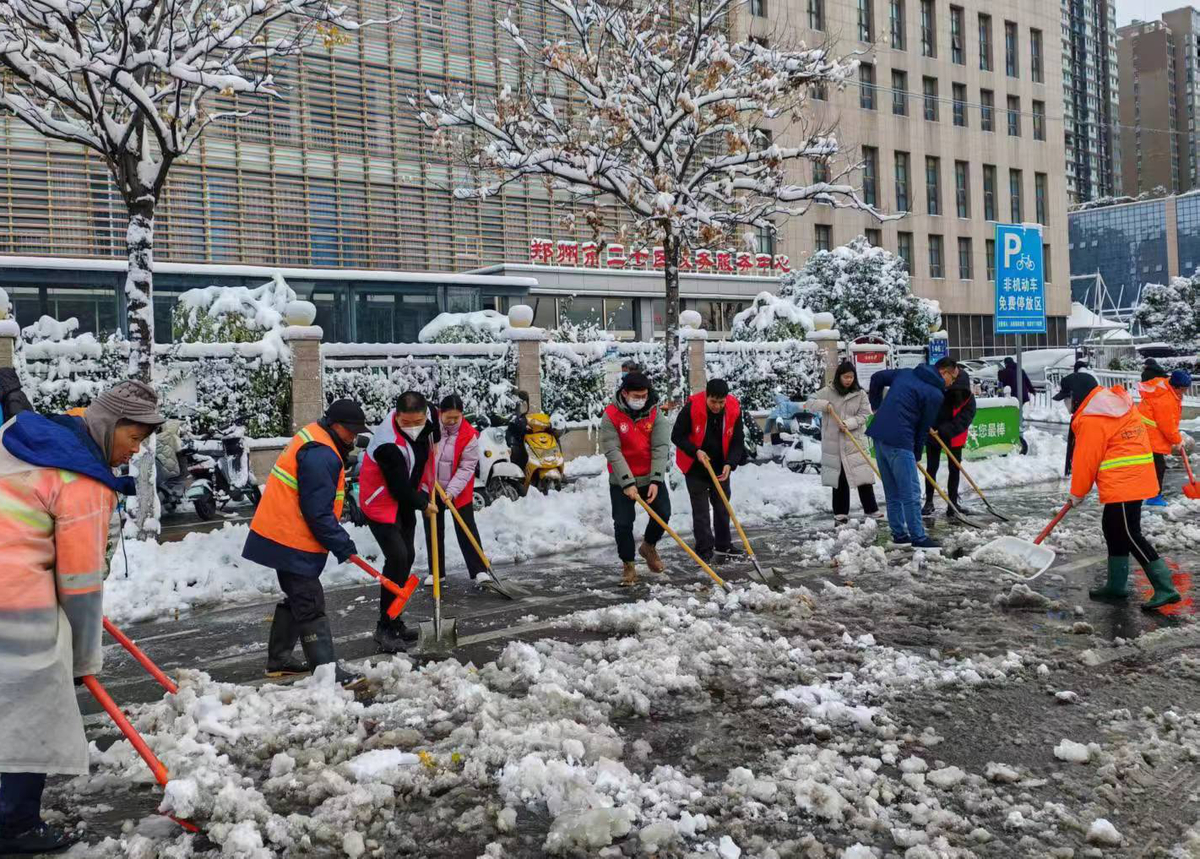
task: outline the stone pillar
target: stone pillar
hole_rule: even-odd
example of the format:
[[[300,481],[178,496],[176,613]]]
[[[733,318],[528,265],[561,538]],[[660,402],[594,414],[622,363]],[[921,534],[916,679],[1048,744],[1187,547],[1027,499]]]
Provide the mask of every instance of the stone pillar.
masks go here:
[[[0,288],[0,368],[11,368],[15,366],[15,354],[16,342],[20,335],[20,330],[16,321],[10,318],[11,306],[6,292]]]
[[[686,310],[681,313],[679,319],[680,324],[679,333],[680,347],[684,354],[686,376],[690,394],[705,390],[707,383],[707,372],[705,356],[705,345],[707,338],[707,331],[701,327],[703,318],[696,310]]]
[[[505,331],[506,338],[513,342],[517,352],[517,361],[516,384],[518,389],[528,393],[530,414],[542,411],[541,371],[540,352],[541,343],[547,338],[546,330],[534,327],[518,328],[514,327]]]
[[[836,328],[809,332],[807,336],[809,341],[815,342],[822,357],[824,368],[824,384],[830,384],[834,377],[839,361],[839,352],[838,348],[840,335]]]
[[[323,390],[323,378],[320,348],[323,332],[320,327],[308,325],[289,325],[283,329],[282,336],[292,351],[291,428],[294,433],[304,426],[318,419],[323,415],[326,405]]]

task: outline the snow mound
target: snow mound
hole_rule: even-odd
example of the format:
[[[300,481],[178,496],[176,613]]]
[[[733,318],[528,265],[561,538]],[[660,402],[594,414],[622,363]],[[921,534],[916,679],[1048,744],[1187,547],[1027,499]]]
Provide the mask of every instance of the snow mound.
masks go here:
[[[1089,826],[1086,836],[1087,843],[1111,846],[1118,846],[1123,842],[1123,837],[1112,823],[1104,818],[1098,818]]]
[[[1063,739],[1054,749],[1054,753],[1055,757],[1062,761],[1078,763],[1084,764],[1089,762],[1091,758],[1091,753],[1087,745],[1066,739]]]

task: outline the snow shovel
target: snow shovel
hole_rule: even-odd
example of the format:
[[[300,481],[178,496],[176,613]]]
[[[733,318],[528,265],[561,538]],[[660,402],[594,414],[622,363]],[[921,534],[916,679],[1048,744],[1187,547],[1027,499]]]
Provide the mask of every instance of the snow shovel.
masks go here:
[[[525,590],[505,582],[496,575],[488,558],[472,532],[467,526],[463,518],[442,486],[435,482],[435,489],[442,501],[450,510],[459,526],[466,535],[485,567],[488,578],[480,582],[482,586],[510,600],[516,600],[529,595]]]
[[[916,467],[929,483],[957,516],[959,521],[970,527],[978,529],[982,529],[984,526],[966,517],[960,509],[951,500],[946,492],[920,463],[921,462],[915,460]]]
[[[639,493],[636,497],[637,501],[651,518],[687,552],[700,566],[707,575],[718,585],[728,593],[732,590],[729,584],[716,574],[712,569],[648,504]]]
[[[387,611],[389,618],[395,619],[403,610],[418,586],[420,581],[418,577],[410,573],[404,587],[402,588],[376,570],[357,555],[351,555],[350,560],[379,581],[381,585],[395,596]]]
[[[431,656],[446,655],[458,645],[456,618],[447,617],[443,620],[441,613],[440,571],[439,567],[436,514],[427,514],[429,525],[430,547],[430,568],[433,579],[434,603],[434,621],[422,621],[419,626],[419,634],[417,649],[419,654]]]
[[[1062,520],[1072,507],[1067,502],[1039,535],[1031,542],[1012,536],[1004,536],[996,539],[975,550],[972,554],[972,558],[1004,570],[1028,581],[1034,580],[1049,569],[1056,557],[1056,551],[1040,544]]]
[[[867,462],[880,480],[882,483],[882,477],[878,467],[874,461],[867,453],[837,413],[831,403],[824,413],[833,416],[840,428],[850,439],[860,454]]]
[[[777,589],[783,587],[784,583],[774,570],[764,571],[755,555],[750,543],[711,464],[708,460],[702,460],[703,464],[709,474],[730,518],[733,522],[745,548],[748,557],[752,563],[753,568],[749,573],[750,577],[761,584]]]
[[[953,453],[948,445],[932,427],[929,433],[938,443],[946,455],[951,465],[959,470],[959,471],[979,497],[990,513],[998,519],[1007,522],[1012,521],[994,509],[981,490]]]
[[[1187,452],[1181,446],[1180,451],[1188,476],[1188,480],[1182,487],[1183,494],[1190,499],[1200,499],[1200,484],[1197,483],[1191,468]]]
[[[128,651],[168,693],[174,694],[178,692],[178,687],[134,642],[112,624],[106,615],[103,619],[103,628]]]
[[[85,675],[80,679],[83,684],[95,698],[149,767],[160,787],[165,788],[169,780],[168,770],[155,755],[94,675]],[[195,823],[166,814],[172,820],[189,832],[197,833],[201,830]]]

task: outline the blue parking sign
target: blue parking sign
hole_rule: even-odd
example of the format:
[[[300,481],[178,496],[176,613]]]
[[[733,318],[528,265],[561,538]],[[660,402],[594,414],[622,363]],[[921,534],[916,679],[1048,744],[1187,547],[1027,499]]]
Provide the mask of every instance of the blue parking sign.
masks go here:
[[[995,334],[1035,334],[1046,333],[1045,288],[1042,231],[1039,225],[1026,226],[997,224],[995,230]]]

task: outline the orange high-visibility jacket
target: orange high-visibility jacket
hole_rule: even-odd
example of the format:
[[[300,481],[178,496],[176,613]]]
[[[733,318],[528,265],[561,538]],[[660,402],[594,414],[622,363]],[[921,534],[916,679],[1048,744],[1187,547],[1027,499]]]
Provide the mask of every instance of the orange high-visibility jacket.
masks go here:
[[[297,473],[297,455],[303,446],[315,442],[329,446],[341,458],[335,443],[327,431],[317,423],[311,423],[300,430],[278,458],[270,473],[261,499],[250,526],[250,530],[267,539],[286,547],[309,553],[327,553],[327,549],[313,534],[301,511]],[[340,520],[345,496],[345,473],[343,468],[339,474],[333,512],[335,518]]]
[[[1075,436],[1071,491],[1074,496],[1083,497],[1089,493],[1093,484],[1097,484],[1100,502],[1104,504],[1147,499],[1156,496],[1159,490],[1147,428],[1129,393],[1121,385],[1110,388],[1099,387],[1093,390],[1076,410],[1071,427]]]
[[[1173,446],[1181,443],[1180,423],[1182,416],[1182,398],[1170,384],[1168,379],[1160,377],[1139,384],[1139,391],[1141,398],[1139,409],[1147,424],[1150,443],[1153,453],[1169,454]]]

